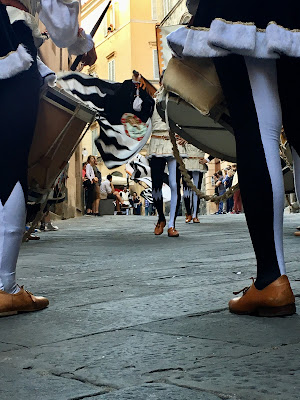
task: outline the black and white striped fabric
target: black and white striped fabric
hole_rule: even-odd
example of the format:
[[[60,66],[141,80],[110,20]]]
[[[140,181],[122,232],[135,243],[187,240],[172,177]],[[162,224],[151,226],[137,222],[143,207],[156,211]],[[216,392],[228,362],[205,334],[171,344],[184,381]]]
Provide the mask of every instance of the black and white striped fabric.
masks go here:
[[[132,112],[132,105],[134,98],[133,93],[127,89],[132,87],[130,80],[123,83],[117,83],[103,80],[80,73],[61,73],[58,77],[58,84],[65,90],[90,107],[97,110],[99,114],[98,122],[100,127],[100,136],[94,141],[107,168],[112,169],[127,163],[131,158],[141,151],[147,142],[151,134],[151,118],[153,110],[151,105],[153,100],[148,94],[144,94],[144,98],[145,110],[141,113],[135,112],[135,115],[145,122],[148,127],[145,135],[142,140],[138,141],[126,135],[124,126],[121,122],[121,118],[123,114]]]
[[[126,170],[129,175],[130,175],[132,180],[138,180],[144,178],[150,178],[151,180],[151,170],[148,159],[140,154],[138,154],[130,160],[126,165]]]
[[[145,199],[148,200],[150,204],[153,204],[152,189],[150,188],[148,188],[144,190],[139,194]]]
[[[145,190],[141,192],[141,196],[146,199],[151,203],[153,203],[152,189],[152,185],[151,170],[148,159],[140,154],[138,154],[126,164],[126,172],[130,175],[130,179],[135,181],[141,184],[142,182],[148,186]],[[165,171],[163,175],[163,187],[162,189],[163,201],[166,202],[170,201],[171,195],[169,184],[169,174]]]

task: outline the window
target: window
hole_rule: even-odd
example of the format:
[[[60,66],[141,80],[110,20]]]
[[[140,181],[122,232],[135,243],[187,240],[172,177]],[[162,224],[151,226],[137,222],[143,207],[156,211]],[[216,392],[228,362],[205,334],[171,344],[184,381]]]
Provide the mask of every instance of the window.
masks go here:
[[[114,30],[116,25],[115,12],[115,3],[113,2],[111,7],[110,10],[110,23],[113,27]]]
[[[108,79],[111,81],[115,81],[115,61],[114,59],[108,62]]]
[[[159,50],[155,49],[153,51],[153,79],[155,80],[159,80],[159,70],[158,55],[158,51]]]
[[[151,1],[152,15],[152,20],[157,20],[157,0],[153,0]]]
[[[104,37],[106,37],[108,32],[108,25],[107,16],[106,14],[102,22],[103,33]]]

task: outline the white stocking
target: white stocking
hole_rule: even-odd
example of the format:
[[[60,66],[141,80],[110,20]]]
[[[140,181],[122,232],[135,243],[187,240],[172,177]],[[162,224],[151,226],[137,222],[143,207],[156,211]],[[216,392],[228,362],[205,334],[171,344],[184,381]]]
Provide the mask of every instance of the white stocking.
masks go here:
[[[197,217],[198,207],[198,198],[197,194],[193,191],[192,193],[193,199],[193,218],[195,218]],[[193,182],[196,187],[197,188],[198,188],[200,176],[200,172],[198,171],[193,171],[192,174],[193,178]]]
[[[178,189],[176,175],[177,177],[177,163],[175,159],[168,159],[169,180],[169,184],[171,191],[171,195],[170,214],[170,218],[168,228],[175,227],[175,225],[176,211],[178,199]]]
[[[15,186],[9,198],[3,206],[0,200],[0,289],[9,293],[17,293],[19,289],[16,283],[16,266],[22,239],[25,227],[25,222],[26,208],[23,190],[19,181]]]
[[[262,142],[268,169],[271,180],[273,196],[273,207],[274,217],[273,224],[275,248],[279,267],[282,275],[286,273],[283,250],[283,219],[284,197],[284,187],[281,163],[279,153],[279,142],[282,123],[282,114],[277,82],[277,73],[276,60],[255,59],[250,57],[245,57],[247,67],[259,124]]]

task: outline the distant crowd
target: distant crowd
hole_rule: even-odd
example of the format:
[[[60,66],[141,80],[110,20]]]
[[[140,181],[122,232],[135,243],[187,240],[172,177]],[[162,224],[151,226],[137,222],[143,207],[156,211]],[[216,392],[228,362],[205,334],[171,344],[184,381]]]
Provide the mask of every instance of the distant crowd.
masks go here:
[[[115,188],[112,181],[113,179],[112,175],[107,175],[106,179],[102,180],[101,172],[99,170],[97,166],[97,160],[95,156],[90,155],[87,160],[83,165],[82,173],[82,177],[84,192],[85,214],[89,216],[100,216],[99,208],[101,200],[105,200],[109,199],[113,200],[115,207],[115,214],[127,214],[131,213],[135,215],[142,215],[142,208],[144,207],[146,216],[152,214],[152,204],[146,199],[141,200],[136,191],[135,192],[130,193],[128,186],[124,186],[121,188]]]
[[[223,171],[221,170],[214,174],[213,176],[215,188],[215,195],[221,196],[225,194],[231,187],[236,185],[238,182],[237,165],[233,164],[232,166],[227,166]],[[225,201],[220,201],[219,204],[218,211],[214,214],[224,214],[228,213],[237,214],[241,213],[243,209],[241,195],[238,189],[234,194],[234,196],[229,198]]]

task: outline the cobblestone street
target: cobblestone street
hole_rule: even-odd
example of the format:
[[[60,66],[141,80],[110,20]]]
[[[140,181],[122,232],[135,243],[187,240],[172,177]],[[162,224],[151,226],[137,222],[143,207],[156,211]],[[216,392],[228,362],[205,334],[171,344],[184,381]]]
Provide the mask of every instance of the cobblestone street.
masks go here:
[[[153,235],[156,218],[135,216],[85,217],[58,222],[59,231],[41,233],[41,241],[23,244],[18,269],[18,283],[37,295],[46,295],[50,301],[50,308],[41,312],[2,318],[0,322],[0,358],[1,400],[29,399],[34,400],[219,400],[224,399],[247,400],[300,400],[300,319],[298,314],[292,317],[271,319],[231,315],[227,310],[227,303],[233,292],[251,284],[250,277],[255,275],[255,260],[243,215],[201,216],[201,224],[186,225],[183,217],[178,217],[179,238],[168,238],[166,232],[158,238]],[[292,234],[300,221],[299,215],[285,215],[284,236],[288,274],[299,306],[300,288],[299,239]]]

